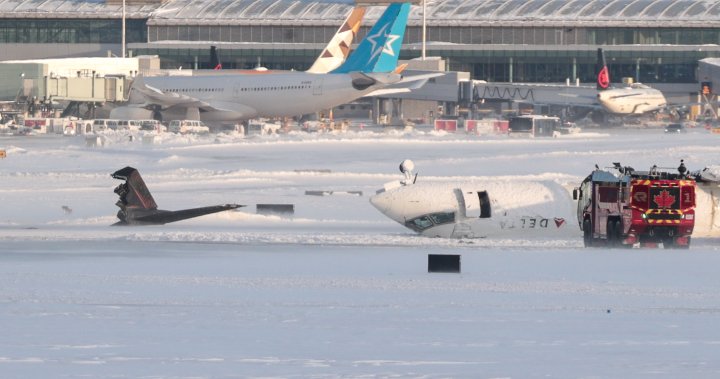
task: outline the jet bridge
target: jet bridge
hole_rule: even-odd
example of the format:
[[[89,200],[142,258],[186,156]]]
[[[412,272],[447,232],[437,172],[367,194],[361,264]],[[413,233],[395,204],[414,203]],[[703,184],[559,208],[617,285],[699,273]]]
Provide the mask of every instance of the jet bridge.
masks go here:
[[[159,67],[159,60],[155,55],[129,58],[91,57],[8,61],[0,62],[0,100],[13,101],[20,105],[47,105],[59,103],[74,105],[85,104],[92,109],[98,104],[125,100],[128,81],[141,72]]]
[[[45,78],[39,90],[40,92],[44,86],[44,93],[37,98],[46,98],[50,100],[61,101],[94,102],[112,102],[124,100],[125,78],[119,77],[92,77],[51,77]]]
[[[479,81],[473,81],[472,92],[472,102],[503,102],[531,104],[535,106],[550,106],[591,108],[598,106],[595,86],[564,84],[490,83]]]

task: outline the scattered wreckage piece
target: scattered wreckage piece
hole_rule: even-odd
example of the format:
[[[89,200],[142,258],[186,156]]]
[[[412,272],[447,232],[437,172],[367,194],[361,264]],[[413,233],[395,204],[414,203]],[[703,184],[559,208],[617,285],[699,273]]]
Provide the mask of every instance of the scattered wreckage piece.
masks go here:
[[[363,196],[363,192],[359,190],[340,191],[330,190],[307,190],[304,195],[313,196],[323,196],[340,195]]]

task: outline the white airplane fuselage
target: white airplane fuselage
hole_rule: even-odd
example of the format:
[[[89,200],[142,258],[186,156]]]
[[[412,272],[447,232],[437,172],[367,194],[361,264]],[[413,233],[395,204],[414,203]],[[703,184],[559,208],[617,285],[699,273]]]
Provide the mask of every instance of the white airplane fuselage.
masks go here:
[[[201,119],[215,121],[230,121],[260,117],[291,117],[316,112],[349,102],[375,90],[401,80],[401,75],[392,73],[380,74],[370,74],[375,80],[367,78],[359,78],[359,74],[316,74],[302,72],[226,75],[144,77],[144,84],[164,93],[190,97],[209,106],[166,103],[162,109],[190,107],[200,108]]]
[[[605,110],[612,114],[619,115],[629,115],[633,114],[637,115],[649,112],[660,110],[667,105],[667,101],[661,91],[645,86],[630,87],[610,89],[599,92],[597,96],[598,101]]]
[[[452,238],[519,237],[531,236],[542,237],[572,237],[580,234],[576,221],[569,192],[559,184],[547,181],[490,180],[486,181],[430,182],[403,185],[398,182],[391,183],[370,198],[370,202],[383,214],[408,228],[426,236]]]

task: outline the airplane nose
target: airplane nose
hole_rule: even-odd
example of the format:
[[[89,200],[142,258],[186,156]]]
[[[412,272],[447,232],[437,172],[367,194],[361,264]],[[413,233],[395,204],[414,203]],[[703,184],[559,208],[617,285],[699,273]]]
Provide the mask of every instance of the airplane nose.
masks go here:
[[[397,201],[396,194],[392,193],[385,192],[378,194],[371,197],[370,200],[371,204],[383,214],[387,217],[397,222],[404,223],[404,220],[401,203]]]
[[[388,195],[385,191],[384,193],[377,194],[369,198],[372,205],[382,213],[385,214],[390,206],[390,200]]]

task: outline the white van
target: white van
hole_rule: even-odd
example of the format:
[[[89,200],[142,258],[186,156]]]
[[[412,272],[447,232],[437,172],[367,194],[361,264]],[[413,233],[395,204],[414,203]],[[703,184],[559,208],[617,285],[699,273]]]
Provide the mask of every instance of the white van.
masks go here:
[[[152,119],[147,119],[149,120],[138,120],[140,123],[140,130],[147,131],[164,132],[167,130],[166,126],[161,123],[160,121]]]
[[[209,133],[209,128],[202,121],[196,120],[172,120],[169,125],[169,131],[171,132],[185,134],[189,133],[198,134],[204,134]]]
[[[118,120],[117,123],[117,130],[121,130],[136,131],[140,130],[141,122],[138,120]]]
[[[116,130],[118,125],[118,120],[106,119],[95,119],[93,122],[93,132],[100,132],[107,131],[108,129],[112,130]]]

